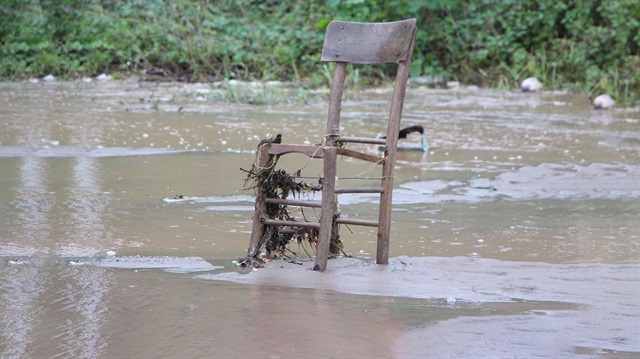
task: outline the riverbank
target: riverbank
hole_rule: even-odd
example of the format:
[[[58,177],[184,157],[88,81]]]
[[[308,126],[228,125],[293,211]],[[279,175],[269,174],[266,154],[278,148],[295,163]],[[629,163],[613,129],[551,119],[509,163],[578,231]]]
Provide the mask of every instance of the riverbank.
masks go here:
[[[361,22],[383,22],[416,17],[418,27],[410,75],[437,78],[440,86],[452,81],[488,88],[517,89],[524,78],[534,76],[539,78],[547,90],[566,90],[591,96],[609,92],[620,106],[637,106],[640,96],[640,5],[634,0],[603,1],[587,0],[577,3],[567,0],[548,0],[488,3],[479,0],[454,2],[438,1],[373,0],[364,2],[334,1],[283,2],[247,0],[215,2],[178,0],[173,2],[128,0],[115,3],[86,2],[73,4],[36,1],[25,2],[12,0],[0,4],[0,79],[11,80],[52,75],[61,79],[94,77],[103,73],[116,79],[142,73],[155,74],[182,81],[292,81],[307,89],[325,85],[331,78],[331,68],[319,62],[326,26],[333,19]],[[364,86],[378,85],[392,77],[391,68],[356,67],[350,77]]]

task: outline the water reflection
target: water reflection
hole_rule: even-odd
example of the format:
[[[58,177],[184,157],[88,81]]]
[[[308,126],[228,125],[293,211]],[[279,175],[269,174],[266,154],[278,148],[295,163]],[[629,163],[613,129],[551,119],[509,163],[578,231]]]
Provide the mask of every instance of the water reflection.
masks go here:
[[[15,210],[8,211],[9,218],[7,224],[9,231],[3,230],[3,240],[0,244],[3,264],[0,268],[0,276],[3,282],[1,295],[0,318],[2,341],[0,356],[4,358],[39,357],[78,357],[87,358],[98,357],[108,343],[103,327],[106,319],[107,297],[111,287],[113,273],[102,267],[73,267],[68,265],[68,257],[93,255],[111,240],[110,230],[104,221],[108,209],[108,194],[101,189],[101,169],[98,159],[86,157],[74,158],[70,173],[64,173],[61,178],[68,179],[61,187],[57,182],[59,170],[69,168],[59,160],[34,157],[24,157],[19,160],[19,176],[15,182],[12,204]],[[47,344],[40,343],[37,338],[46,338]],[[59,198],[67,198],[61,204]]]
[[[81,266],[83,267],[65,267],[60,271],[58,280],[62,283],[51,304],[66,320],[58,324],[54,331],[53,340],[58,343],[57,357],[77,357],[88,358],[97,357],[107,345],[108,337],[103,328],[106,320],[105,315],[108,309],[107,296],[112,286],[112,272],[102,268]],[[62,237],[57,246],[57,254],[63,258],[96,255],[111,239],[110,230],[105,223],[104,217],[108,215],[109,194],[102,190],[102,172],[99,159],[88,157],[78,157],[73,159],[71,178],[67,198],[64,204],[69,213]]]
[[[360,348],[356,356],[392,358],[391,349],[400,336],[405,325],[398,321],[390,311],[396,305],[385,297],[372,297],[360,302],[355,301],[349,303],[347,297],[328,290],[294,290],[274,287],[250,286],[251,314],[248,318],[249,337],[255,347],[245,353],[242,349],[237,354],[250,357],[257,347],[262,349],[264,357],[282,358],[291,357],[314,357],[321,353],[327,357],[353,357],[353,347]],[[343,307],[351,308],[347,312]],[[368,325],[361,325],[364,321]]]
[[[4,221],[14,219],[17,226],[8,226],[11,232],[2,234],[8,237],[0,245],[0,253],[10,253],[14,255],[9,261],[13,264],[0,268],[0,278],[2,279],[0,309],[0,321],[2,340],[0,358],[19,358],[29,354],[34,345],[34,331],[41,323],[44,310],[42,306],[43,294],[49,284],[48,274],[45,268],[42,256],[48,253],[48,241],[51,230],[50,213],[54,205],[54,199],[48,188],[49,184],[47,179],[49,167],[46,161],[38,158],[24,158],[19,161],[19,174],[12,204],[16,211],[3,211]]]
[[[43,294],[49,286],[48,274],[41,265],[29,264],[31,265],[22,265],[0,266],[0,281],[1,285],[0,296],[0,358],[17,358],[30,357],[33,352],[36,339],[36,329],[46,320]]]
[[[109,293],[114,283],[113,272],[104,268],[84,266],[80,267],[63,267],[59,274],[59,289],[52,297],[48,307],[55,310],[55,315],[65,319],[56,322],[56,326],[52,328],[51,339],[56,346],[55,353],[52,357],[69,358],[94,358],[99,357],[109,343],[109,330],[105,328],[107,321],[107,314],[109,309],[108,300]]]
[[[48,161],[38,158],[27,157],[19,159],[19,176],[16,182],[16,186],[12,194],[14,197],[12,201],[15,211],[4,212],[10,216],[15,215],[16,225],[7,226],[12,232],[7,235],[8,242],[0,244],[9,247],[21,255],[32,255],[38,252],[48,252],[50,234],[52,230],[52,226],[50,217],[51,211],[55,204],[55,195],[49,191],[49,179],[50,167]],[[8,251],[10,248],[1,248]]]
[[[65,256],[89,256],[95,254],[111,242],[111,231],[105,223],[104,217],[108,216],[109,193],[102,190],[101,180],[102,176],[100,163],[99,159],[88,157],[78,157],[73,159],[73,163],[71,184],[68,190],[68,198],[64,205],[69,211],[68,225],[64,229],[65,234],[58,246],[58,254]]]

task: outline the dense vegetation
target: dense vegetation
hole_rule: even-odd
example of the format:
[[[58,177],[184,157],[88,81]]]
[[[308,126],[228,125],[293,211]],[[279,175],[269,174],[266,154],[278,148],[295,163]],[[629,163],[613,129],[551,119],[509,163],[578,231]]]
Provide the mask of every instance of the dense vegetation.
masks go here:
[[[640,102],[640,2],[636,0],[330,0],[285,1],[275,0],[120,0],[4,0],[0,5],[0,78],[8,80],[51,74],[64,78],[110,73],[116,75],[160,68],[175,78],[186,80],[238,79],[295,81],[306,86],[317,86],[326,82],[327,68],[318,62],[325,28],[331,19],[368,22],[417,18],[419,28],[411,71],[413,76],[427,76],[441,81],[456,80],[464,83],[503,88],[515,88],[524,77],[533,76],[540,78],[547,89],[567,89],[595,95],[608,91],[621,103],[636,105]],[[384,69],[368,73],[364,68],[358,76],[369,81],[381,81],[388,75]]]

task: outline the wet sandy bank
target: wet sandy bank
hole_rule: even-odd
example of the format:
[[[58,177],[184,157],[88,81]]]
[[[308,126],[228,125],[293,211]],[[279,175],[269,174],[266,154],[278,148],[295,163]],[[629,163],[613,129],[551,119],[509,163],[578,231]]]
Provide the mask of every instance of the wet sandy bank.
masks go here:
[[[449,303],[460,301],[499,302],[520,300],[527,301],[552,301],[578,304],[577,310],[555,310],[533,311],[526,315],[475,317],[461,317],[407,330],[395,346],[398,357],[505,357],[558,356],[589,357],[611,354],[636,356],[640,351],[640,264],[554,264],[504,261],[474,258],[397,257],[391,259],[388,266],[379,266],[356,259],[343,258],[331,260],[325,273],[311,272],[312,261],[304,262],[303,266],[277,261],[270,262],[266,269],[255,270],[248,274],[229,272],[196,276],[203,279],[230,281],[237,283],[332,290],[345,293],[423,298],[446,298]]]

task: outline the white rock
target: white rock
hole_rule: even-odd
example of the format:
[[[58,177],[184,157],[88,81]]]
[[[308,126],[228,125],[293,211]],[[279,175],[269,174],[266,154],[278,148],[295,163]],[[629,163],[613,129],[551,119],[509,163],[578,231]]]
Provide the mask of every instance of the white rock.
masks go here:
[[[111,257],[116,255],[116,252],[114,251],[110,251],[112,250],[106,252],[107,256],[110,256]]]
[[[107,75],[103,73],[103,74],[97,76],[96,79],[98,81],[107,81],[112,80],[112,79],[111,75]]]
[[[595,109],[610,109],[614,107],[615,106],[615,102],[608,94],[604,94],[598,96],[594,99],[592,104]]]
[[[29,81],[31,83],[37,83],[40,81],[36,78],[29,78],[28,82]]]
[[[419,76],[417,77],[412,77],[407,80],[411,83],[417,84],[421,85],[432,84],[436,83],[440,81],[440,78],[436,76],[437,77],[427,76]]]
[[[533,77],[529,77],[522,81],[521,86],[521,90],[524,92],[536,92],[541,91],[543,86],[542,84],[537,78]]]
[[[56,80],[54,76],[50,74],[46,76],[41,79],[46,82],[52,82]]]
[[[459,87],[460,83],[457,81],[448,81],[446,84],[447,88],[450,89],[455,89]]]

